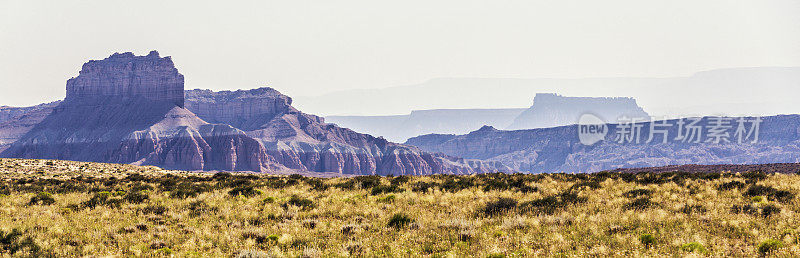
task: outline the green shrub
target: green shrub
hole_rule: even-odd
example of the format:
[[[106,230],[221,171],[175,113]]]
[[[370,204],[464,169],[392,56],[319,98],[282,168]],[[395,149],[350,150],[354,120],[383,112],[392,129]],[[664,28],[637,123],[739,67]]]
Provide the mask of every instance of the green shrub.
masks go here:
[[[129,191],[133,192],[146,191],[151,191],[154,189],[151,185],[140,183],[142,182],[138,182],[131,184],[129,187]]]
[[[162,205],[149,205],[139,210],[144,214],[151,214],[162,215],[168,211],[169,209],[166,207]]]
[[[414,183],[411,189],[414,192],[418,192],[427,193],[430,188],[433,188],[437,186],[437,184],[436,183],[426,182],[418,182]]]
[[[13,257],[17,253],[24,253],[26,252],[30,254],[30,256],[35,257],[41,256],[41,248],[35,243],[31,237],[22,237],[23,235],[21,231],[17,229],[12,229],[8,234],[0,230],[0,254],[4,253],[8,253]]]
[[[402,213],[395,213],[389,220],[387,226],[393,228],[398,229],[398,230],[403,228],[407,226],[413,222],[413,219],[412,219],[408,216]]]
[[[498,200],[491,202],[487,203],[482,210],[483,214],[487,216],[492,216],[500,214],[505,213],[512,210],[517,208],[518,203],[515,199],[507,198],[499,198]]]
[[[592,181],[585,181],[577,183],[570,187],[573,189],[577,189],[584,188],[584,187],[590,189],[599,189],[602,187],[599,182],[595,180],[590,180]]]
[[[296,195],[292,195],[288,201],[282,205],[284,208],[288,208],[288,206],[295,206],[299,207],[303,209],[312,209],[316,207],[312,200],[300,197]]]
[[[681,212],[686,214],[699,213],[703,213],[707,211],[706,208],[700,205],[687,205],[689,204],[685,205],[680,209]]]
[[[379,185],[374,187],[371,189],[371,195],[378,195],[386,193],[390,193],[401,192],[404,190],[395,185],[387,186],[383,185]]]
[[[652,194],[652,191],[648,189],[634,189],[636,190],[631,190],[624,193],[623,196],[629,198],[637,198],[645,196],[648,197]]]
[[[680,249],[687,252],[692,252],[705,253],[706,251],[705,247],[701,244],[697,242],[691,242],[689,243],[688,243],[681,245]]]
[[[188,205],[189,215],[193,217],[195,217],[203,215],[207,213],[215,213],[219,210],[218,209],[217,207],[212,207],[206,203],[202,200],[198,200],[192,202]]]
[[[364,189],[368,189],[372,188],[381,184],[380,179],[382,178],[379,176],[373,175],[371,176],[359,176],[351,178],[344,186],[348,186],[352,187],[350,189],[355,186],[360,186],[360,188]]]
[[[124,200],[120,198],[116,198],[112,196],[112,193],[105,191],[97,192],[93,197],[86,201],[82,203],[82,207],[93,208],[101,205],[110,207],[115,208],[119,208]]]
[[[778,240],[770,239],[763,242],[758,245],[758,252],[762,254],[763,255],[765,255],[783,247],[783,243]]]
[[[530,201],[520,204],[520,208],[525,211],[537,214],[552,214],[571,205],[582,203],[585,203],[588,199],[584,197],[580,197],[576,194],[568,191],[555,195],[553,195]]]
[[[751,204],[748,204],[744,205],[734,205],[730,208],[731,213],[737,213],[735,214],[742,213],[748,214],[752,215],[756,215],[759,214],[759,209],[755,206]]]
[[[261,244],[263,244],[271,241],[276,242],[277,240],[277,236],[275,236],[275,240],[273,241],[270,237],[273,235],[267,236],[262,233],[250,232],[246,232],[241,235],[245,239],[253,239],[256,243]]]
[[[753,185],[748,188],[744,194],[746,196],[752,197],[755,196],[766,196],[771,194],[777,191],[778,190],[774,188],[769,186],[755,185]]]
[[[761,210],[761,216],[766,218],[776,214],[779,214],[781,211],[781,209],[775,206],[770,204],[771,205],[764,206]]]
[[[412,177],[403,175],[401,176],[395,177],[390,180],[390,184],[395,186],[399,186],[404,184],[410,181]]]
[[[719,189],[718,190],[722,191],[736,189],[741,189],[745,187],[746,186],[745,183],[744,183],[740,181],[730,181],[732,182],[727,182],[722,184],[717,187]]]
[[[758,181],[763,180],[767,178],[767,174],[759,170],[753,170],[755,171],[751,171],[741,174],[741,177],[749,180]]]
[[[769,197],[774,200],[779,202],[786,203],[790,202],[795,198],[795,194],[791,192],[783,190],[778,190],[780,191],[773,192]]]
[[[383,203],[393,203],[396,198],[396,196],[392,194],[380,198],[376,201]]]
[[[232,176],[232,174],[228,172],[217,172],[219,173],[215,173],[212,177],[212,179],[218,181],[222,181],[230,179]]]
[[[11,194],[11,191],[10,186],[9,186],[5,184],[0,184],[0,195],[4,195],[7,196]]]
[[[52,194],[45,192],[39,192],[30,199],[29,204],[31,205],[35,205],[39,204],[44,205],[50,205],[55,203],[55,199],[52,196]]]
[[[329,185],[325,184],[321,179],[313,178],[309,178],[311,179],[306,180],[306,183],[310,185],[312,190],[320,191],[324,191],[328,189],[329,189]]]
[[[240,187],[236,187],[229,191],[229,195],[236,196],[241,195],[246,197],[250,197],[254,196],[259,195],[262,193],[260,190],[256,189],[252,186],[238,186]]]
[[[450,177],[439,185],[442,190],[455,193],[456,192],[476,186],[476,183],[474,179],[470,177]]]
[[[129,203],[131,203],[136,204],[141,203],[149,199],[149,196],[141,191],[137,192],[131,191],[132,192],[128,192],[123,199]]]
[[[651,247],[656,241],[655,237],[650,234],[644,234],[640,235],[639,239],[641,243],[642,244],[646,247]]]
[[[164,247],[157,250],[156,249],[156,253],[164,255],[169,255],[173,253],[173,252],[170,248],[166,247]]]
[[[191,197],[195,197],[202,193],[208,192],[212,190],[212,188],[210,185],[203,183],[197,184],[188,182],[184,182],[177,185],[171,189],[170,194],[170,198],[176,198],[183,199]]]

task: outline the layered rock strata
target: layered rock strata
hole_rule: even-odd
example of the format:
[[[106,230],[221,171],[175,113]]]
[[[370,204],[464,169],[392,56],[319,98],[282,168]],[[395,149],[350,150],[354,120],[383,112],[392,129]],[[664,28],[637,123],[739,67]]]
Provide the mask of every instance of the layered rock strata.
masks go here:
[[[186,92],[187,104],[184,109],[183,75],[178,73],[169,57],[161,57],[155,51],[146,56],[136,56],[131,53],[115,54],[103,60],[94,60],[86,63],[78,76],[67,81],[67,99],[48,110],[49,114],[28,119],[33,125],[1,153],[2,157],[56,159],[153,165],[169,169],[247,171],[274,171],[278,170],[326,172],[349,174],[374,174],[415,175],[441,173],[466,174],[492,172],[510,172],[509,168],[497,162],[486,162],[456,158],[444,155],[424,152],[414,147],[394,143],[324,122],[322,118],[300,112],[291,106],[292,99],[269,87],[245,91],[219,92],[196,90]]]
[[[72,78],[67,81],[65,101],[79,102],[83,99],[88,99],[102,97],[114,97],[124,99],[139,97],[155,101],[172,103],[183,108],[183,92],[184,78],[174,66],[171,57],[160,57],[158,51],[151,51],[147,56],[136,56],[130,52],[122,53],[116,53],[103,60],[93,60],[84,64],[80,72],[79,76]]]

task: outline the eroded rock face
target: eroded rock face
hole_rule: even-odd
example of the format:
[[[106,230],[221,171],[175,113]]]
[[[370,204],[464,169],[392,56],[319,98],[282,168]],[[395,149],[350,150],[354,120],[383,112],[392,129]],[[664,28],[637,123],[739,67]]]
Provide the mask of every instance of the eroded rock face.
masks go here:
[[[300,112],[291,106],[291,99],[271,88],[237,91],[214,92],[206,90],[186,91],[187,108],[183,108],[183,78],[174,67],[169,57],[161,58],[155,51],[146,56],[135,56],[131,53],[115,54],[106,59],[85,64],[79,75],[67,82],[67,98],[56,106],[44,117],[30,117],[29,122],[39,121],[23,135],[1,153],[2,157],[55,159],[152,165],[170,169],[197,170],[264,171],[284,170],[343,173],[348,174],[417,175],[439,173],[463,174],[511,171],[499,162],[486,162],[460,159],[421,151],[415,147],[398,144],[327,123],[320,117]],[[176,89],[181,91],[180,97],[175,95]]]
[[[209,124],[183,108],[183,76],[178,73],[169,57],[160,58],[155,51],[146,56],[135,56],[131,53],[115,54],[103,60],[87,62],[78,76],[69,80],[67,84],[67,98],[52,109],[50,113],[42,118],[31,117],[30,121],[41,120],[0,154],[5,157],[39,158],[154,165],[172,169],[201,170],[238,170],[259,171],[276,166],[259,142],[249,137],[242,131],[225,124]]]
[[[154,165],[169,169],[196,170],[255,171],[262,171],[275,164],[275,160],[268,156],[264,148],[255,140],[249,137],[242,131],[225,124],[209,124],[203,121],[186,109],[174,107],[164,115],[164,119],[142,130],[132,132],[123,138],[119,144],[108,153],[107,160],[114,163],[127,163],[139,165]]]
[[[260,89],[215,92],[208,90],[202,90],[198,89],[185,91],[186,108],[190,110],[206,121],[212,123],[218,123],[227,124],[245,130],[257,129],[263,122],[271,119],[277,115],[287,112],[291,107],[292,99],[271,88],[258,88]]]
[[[303,113],[291,106],[291,99],[271,88],[260,88],[251,90],[227,91],[215,92],[207,90],[193,90],[186,93],[187,108],[205,120],[233,125],[261,143],[265,147],[266,153],[281,165],[291,169],[319,172],[334,172],[346,174],[417,175],[440,173],[451,173],[464,174],[494,172],[509,172],[509,168],[497,162],[470,161],[438,154],[427,153],[411,146],[392,143],[382,138],[378,138],[326,123],[322,117]]]
[[[79,76],[72,78],[67,81],[66,101],[80,101],[80,99],[103,97],[119,97],[125,99],[140,97],[159,102],[169,102],[183,108],[183,90],[184,78],[175,68],[171,57],[160,57],[158,51],[151,51],[147,56],[136,56],[130,52],[122,53],[116,53],[103,60],[91,60],[83,65]]]

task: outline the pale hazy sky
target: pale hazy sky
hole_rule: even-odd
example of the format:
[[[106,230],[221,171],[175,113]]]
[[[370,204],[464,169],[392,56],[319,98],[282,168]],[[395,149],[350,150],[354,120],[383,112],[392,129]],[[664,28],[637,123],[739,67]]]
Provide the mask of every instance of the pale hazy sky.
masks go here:
[[[113,53],[131,51],[141,56],[154,49],[173,58],[179,70],[186,78],[186,88],[246,89],[269,85],[291,96],[314,95],[343,89],[387,87],[415,83],[438,77],[534,78],[637,77],[685,76],[697,71],[731,67],[774,66],[800,66],[800,1],[671,0],[503,1],[408,1],[164,1],[23,1],[0,0],[0,105],[29,105],[63,98],[67,79],[77,75],[82,64],[91,59],[102,59]]]

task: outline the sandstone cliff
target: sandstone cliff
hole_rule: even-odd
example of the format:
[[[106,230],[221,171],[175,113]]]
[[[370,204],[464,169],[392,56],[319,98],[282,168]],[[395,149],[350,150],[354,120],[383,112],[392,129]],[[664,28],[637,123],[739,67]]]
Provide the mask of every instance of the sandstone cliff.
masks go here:
[[[210,170],[245,170],[260,171],[268,167],[275,166],[257,142],[243,132],[228,125],[209,124],[183,108],[183,76],[178,73],[169,57],[161,57],[155,51],[146,56],[135,56],[131,53],[115,54],[103,60],[94,60],[85,64],[79,75],[67,81],[67,97],[1,154],[6,157],[59,159],[104,162],[131,163],[145,165],[155,165],[173,169]]]
[[[457,158],[421,151],[415,147],[398,144],[326,123],[322,118],[300,112],[291,106],[291,99],[271,88],[218,92],[195,90],[186,92],[186,108],[184,108],[183,77],[175,68],[170,57],[161,57],[155,51],[146,56],[136,56],[131,53],[115,54],[103,60],[94,60],[86,63],[78,76],[67,81],[67,99],[53,107],[42,108],[40,115],[26,118],[20,115],[5,124],[22,125],[25,120],[31,125],[9,133],[7,138],[15,140],[11,145],[0,145],[1,157],[38,158],[154,165],[170,169],[248,171],[270,171],[283,170],[344,173],[349,174],[409,174],[510,172],[509,168],[497,162],[487,162]],[[11,132],[12,126],[0,127],[0,135],[5,131]]]
[[[274,157],[279,164],[292,169],[321,172],[335,172],[349,174],[373,174],[416,175],[438,173],[457,173],[462,174],[492,172],[509,172],[508,168],[497,162],[470,161],[438,154],[426,153],[414,147],[402,145],[327,123],[320,117],[303,113],[291,106],[291,99],[271,88],[258,88],[260,89],[216,92],[205,90],[186,91],[187,108],[204,120],[233,125],[261,143],[269,156]]]
[[[103,60],[93,60],[84,64],[80,72],[79,76],[72,78],[67,81],[66,101],[78,102],[84,98],[115,97],[126,99],[137,97],[142,97],[150,100],[168,102],[182,107],[184,98],[183,91],[184,77],[177,71],[170,57],[160,57],[158,51],[152,51],[146,56],[136,56],[130,52],[122,53],[116,53]]]

